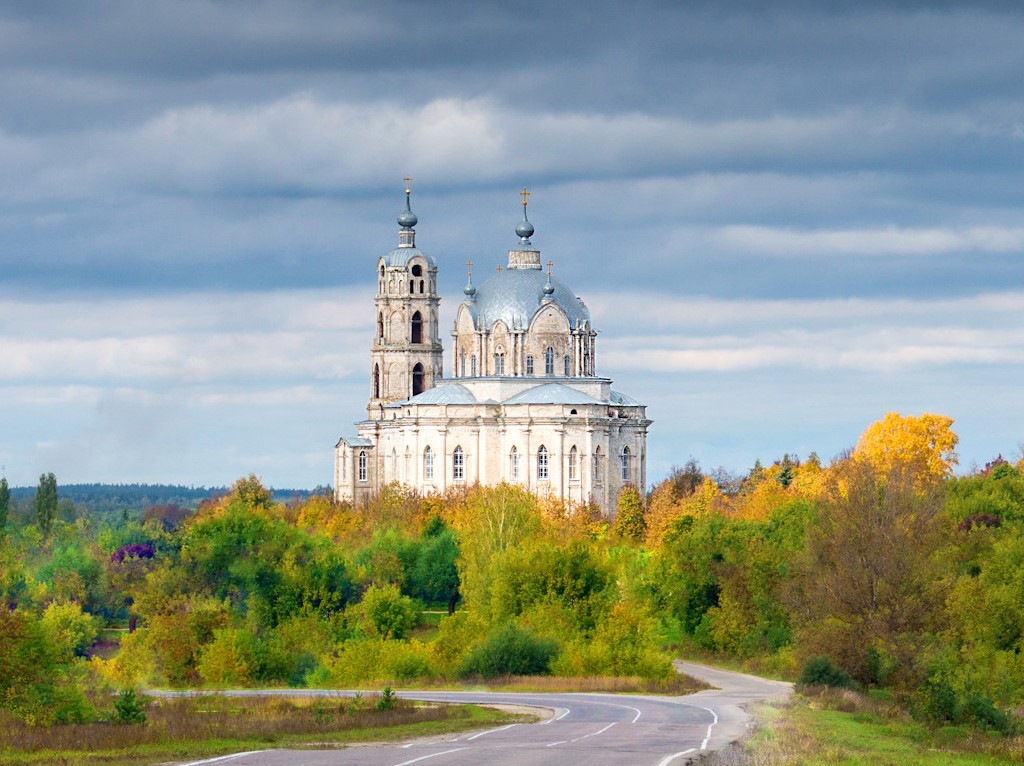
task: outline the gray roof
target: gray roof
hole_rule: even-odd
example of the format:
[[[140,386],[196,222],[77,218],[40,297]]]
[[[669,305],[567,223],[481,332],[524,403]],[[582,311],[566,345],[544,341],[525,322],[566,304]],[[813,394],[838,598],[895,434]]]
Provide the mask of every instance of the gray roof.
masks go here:
[[[479,403],[477,399],[464,385],[456,383],[442,383],[399,404],[472,404]]]
[[[373,442],[369,439],[358,437],[342,437],[341,440],[351,447],[370,447],[374,446]]]
[[[639,402],[632,398],[619,392],[612,390],[610,396],[610,400],[612,404],[618,404],[628,406],[640,406]]]
[[[507,399],[504,404],[600,404],[600,401],[569,386],[559,383],[549,383],[531,387]]]
[[[496,321],[501,320],[510,328],[526,328],[545,298],[544,287],[549,277],[542,269],[506,269],[496,274],[477,288],[475,301],[465,301],[477,326],[492,327]],[[571,328],[578,324],[591,321],[588,309],[564,283],[552,276],[550,280],[555,292],[549,297],[567,314]]]
[[[413,257],[418,256],[426,260],[431,268],[437,268],[437,261],[433,256],[429,255],[414,247],[400,247],[395,249],[383,256],[386,266],[391,267],[403,267],[408,265],[408,263]]]

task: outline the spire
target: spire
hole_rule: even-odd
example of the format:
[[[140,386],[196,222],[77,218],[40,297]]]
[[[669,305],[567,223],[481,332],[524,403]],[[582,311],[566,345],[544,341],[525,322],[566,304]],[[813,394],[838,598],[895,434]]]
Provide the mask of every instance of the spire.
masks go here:
[[[520,244],[525,249],[532,249],[532,244],[529,239],[535,232],[534,226],[530,223],[527,217],[527,198],[531,194],[525,186],[521,192],[523,208],[523,219],[516,227],[515,232],[520,238]]]
[[[404,178],[405,184],[406,206],[404,211],[398,215],[397,221],[401,227],[399,234],[400,239],[399,243],[399,247],[404,248],[410,248],[415,247],[415,232],[413,227],[417,224],[418,220],[417,216],[411,211],[411,189],[410,187],[411,177],[407,176]]]
[[[467,283],[464,289],[464,293],[467,297],[468,300],[475,300],[476,289],[472,282],[472,271],[473,261],[467,261]]]

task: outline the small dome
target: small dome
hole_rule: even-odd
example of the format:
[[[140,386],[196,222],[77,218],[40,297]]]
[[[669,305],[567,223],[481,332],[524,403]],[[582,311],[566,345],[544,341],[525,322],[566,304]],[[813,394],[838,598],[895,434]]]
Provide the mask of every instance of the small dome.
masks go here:
[[[535,229],[531,222],[526,218],[525,209],[524,207],[524,219],[516,226],[515,231],[518,236],[522,239],[528,239],[535,233]]]
[[[418,222],[418,218],[411,210],[407,209],[398,216],[397,221],[400,226],[407,228],[414,227]]]

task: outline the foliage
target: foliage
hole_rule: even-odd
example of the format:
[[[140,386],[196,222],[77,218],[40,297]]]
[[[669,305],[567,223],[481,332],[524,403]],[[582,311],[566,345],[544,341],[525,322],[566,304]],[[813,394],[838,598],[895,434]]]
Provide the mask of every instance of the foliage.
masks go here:
[[[832,661],[826,656],[813,656],[806,659],[800,674],[799,683],[805,686],[821,686],[841,688],[852,688],[854,684],[853,680],[849,674],[834,665]]]
[[[49,534],[56,516],[58,505],[58,493],[56,476],[52,473],[41,474],[35,498],[36,518],[37,524],[45,536]]]
[[[393,585],[371,585],[364,594],[362,600],[352,610],[357,618],[364,634],[385,639],[403,639],[415,625],[418,617],[418,610],[413,600],[401,594],[398,588]]]
[[[510,622],[505,622],[493,628],[482,642],[472,649],[459,667],[459,675],[491,678],[502,675],[536,675],[548,673],[550,663],[557,649],[557,645],[553,640],[542,638]]]
[[[642,540],[646,532],[646,522],[644,516],[644,508],[643,501],[635,487],[628,485],[622,489],[619,496],[613,530],[618,535],[636,541]]]
[[[6,477],[0,477],[0,536],[5,532],[8,520],[11,500],[11,495],[9,486]]]
[[[147,717],[144,708],[146,703],[131,689],[125,689],[120,691],[114,701],[115,716],[114,721],[119,724],[137,724],[146,723]]]
[[[99,631],[99,619],[83,612],[81,606],[75,602],[53,602],[42,612],[41,625],[47,632],[54,646],[67,657],[85,656],[87,651],[94,643]]]
[[[953,419],[945,416],[927,413],[917,416],[903,416],[896,412],[889,412],[883,419],[871,425],[861,436],[853,453],[855,458],[867,462],[878,472],[884,475],[897,468],[913,470],[919,482],[949,477],[958,460],[955,453],[958,437],[951,429]]]

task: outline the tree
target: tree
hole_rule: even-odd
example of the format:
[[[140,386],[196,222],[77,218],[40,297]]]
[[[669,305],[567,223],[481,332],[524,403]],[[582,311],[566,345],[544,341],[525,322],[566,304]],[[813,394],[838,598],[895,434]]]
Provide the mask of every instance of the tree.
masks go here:
[[[45,534],[49,534],[57,511],[58,499],[57,481],[54,473],[41,474],[35,500],[37,519],[37,523],[41,531]]]
[[[644,515],[644,507],[642,498],[636,488],[628,484],[621,492],[618,499],[616,516],[614,522],[614,530],[616,534],[637,541],[643,539],[647,527]]]
[[[6,476],[0,479],[0,534],[2,534],[6,526],[9,513],[10,499],[10,491]]]
[[[885,475],[897,467],[912,468],[920,482],[949,477],[958,461],[955,450],[959,438],[951,429],[953,419],[942,415],[926,413],[919,416],[903,416],[896,412],[889,412],[883,419],[875,422],[861,435],[853,454],[856,459],[867,462],[880,474]]]

